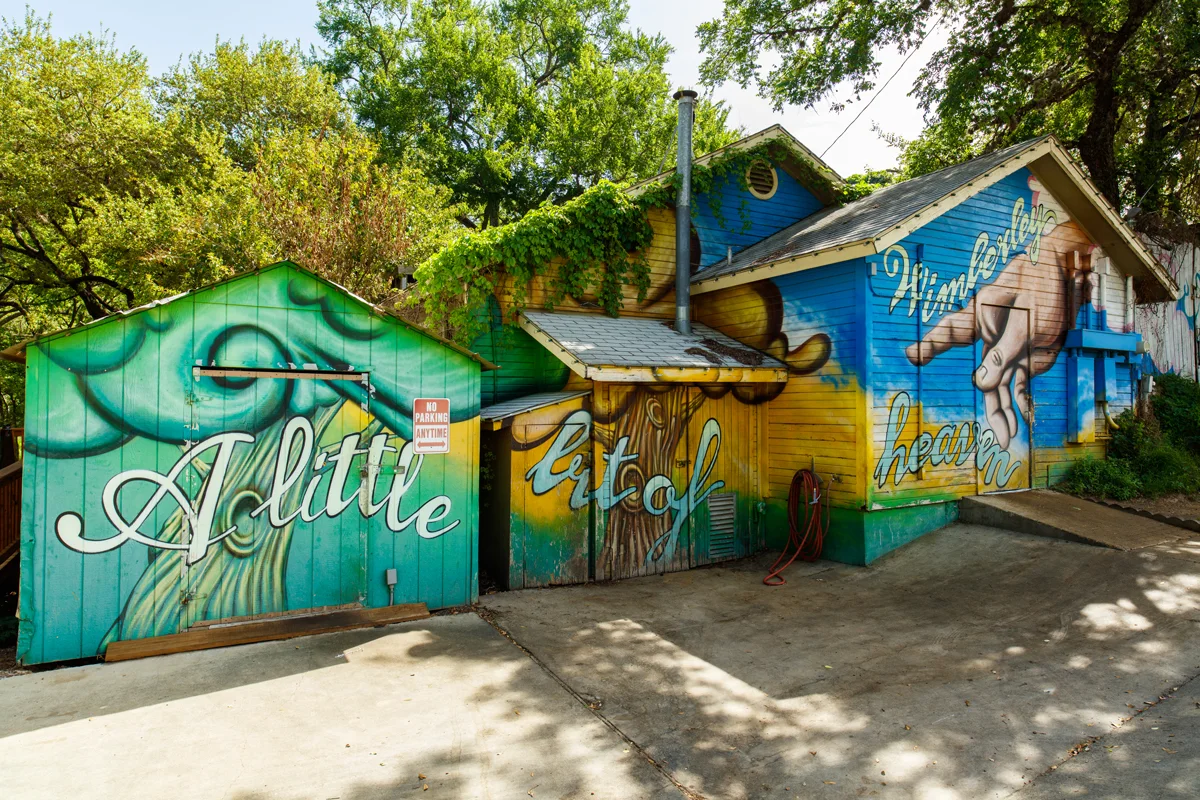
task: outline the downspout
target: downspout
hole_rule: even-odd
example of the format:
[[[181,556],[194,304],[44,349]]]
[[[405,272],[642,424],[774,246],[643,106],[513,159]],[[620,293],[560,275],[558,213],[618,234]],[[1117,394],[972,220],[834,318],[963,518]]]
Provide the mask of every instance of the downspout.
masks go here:
[[[690,209],[691,191],[694,103],[698,92],[684,89],[674,94],[674,99],[678,102],[677,147],[677,172],[679,183],[676,201],[676,252],[675,256],[676,278],[676,307],[675,326],[678,333],[691,334],[690,317],[690,292],[691,264],[690,247],[691,215]]]

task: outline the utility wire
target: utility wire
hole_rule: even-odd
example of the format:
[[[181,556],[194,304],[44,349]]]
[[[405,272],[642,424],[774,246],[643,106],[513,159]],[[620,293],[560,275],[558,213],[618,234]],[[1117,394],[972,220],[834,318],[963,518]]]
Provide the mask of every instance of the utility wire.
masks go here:
[[[885,82],[862,108],[854,118],[819,156],[822,159],[859,119],[881,93],[904,67],[915,53],[920,49],[920,44],[909,52],[895,72]],[[926,36],[931,36],[943,20],[939,19]]]

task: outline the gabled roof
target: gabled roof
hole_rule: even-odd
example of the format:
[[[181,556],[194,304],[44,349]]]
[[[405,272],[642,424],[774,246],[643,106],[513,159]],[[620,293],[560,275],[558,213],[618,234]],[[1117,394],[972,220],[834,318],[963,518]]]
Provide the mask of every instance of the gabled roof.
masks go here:
[[[475,353],[423,327],[401,317],[392,310],[370,303],[344,287],[290,261],[284,260],[259,269],[242,271],[222,280],[136,307],[116,312],[83,324],[36,336],[18,343],[0,352],[0,357],[10,361],[25,362],[25,349],[28,345],[68,335],[81,330],[98,326],[118,318],[129,317],[159,306],[163,306],[183,298],[199,294],[253,274],[259,274],[281,268],[290,268],[329,286],[353,299],[374,312],[387,317],[420,334],[434,340],[480,364],[483,370],[495,370],[499,367]]]
[[[590,389],[583,390],[537,393],[505,401],[481,408],[480,413],[481,424],[488,430],[497,430],[508,426],[515,416],[592,394]]]
[[[613,382],[785,382],[789,376],[786,364],[702,324],[692,323],[692,333],[686,335],[675,331],[673,320],[627,317],[616,318],[595,314],[525,311],[520,316],[520,326],[575,372],[586,379]]]
[[[695,158],[693,164],[702,166],[726,154],[749,149],[765,144],[777,142],[787,150],[808,161],[810,166],[829,180],[835,188],[844,185],[844,180],[836,171],[780,125],[776,124],[755,134],[750,135],[721,148]],[[675,175],[676,169],[672,168],[652,177],[633,184],[625,190],[630,194],[636,196],[653,186],[671,178]],[[779,165],[800,182],[804,183],[803,171],[792,169],[786,160]]]
[[[735,254],[733,258],[699,271],[691,278],[695,294],[879,253],[924,225],[1021,168],[1028,167],[1123,272],[1139,281],[1138,294],[1143,300],[1173,300],[1179,291],[1173,280],[1090,181],[1053,136],[1036,138],[923,176],[887,186],[842,207],[823,210]]]

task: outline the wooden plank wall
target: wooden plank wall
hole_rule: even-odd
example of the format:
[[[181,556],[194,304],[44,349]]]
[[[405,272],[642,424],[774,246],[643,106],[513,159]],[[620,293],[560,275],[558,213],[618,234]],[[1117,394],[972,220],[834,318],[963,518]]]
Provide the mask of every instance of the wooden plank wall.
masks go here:
[[[479,364],[286,263],[156,306],[29,347],[19,657],[34,663],[97,655],[110,641],[177,633],[198,621],[353,602],[378,607],[389,603],[384,571],[398,569],[395,602],[424,602],[435,608],[469,602],[477,595]],[[101,503],[106,484],[133,468],[168,476],[190,446],[233,431],[256,437],[232,446],[229,471],[217,490],[212,537],[236,524],[238,532],[210,546],[185,569],[182,551],[161,546],[189,542],[177,501],[161,495],[138,529],[150,542],[126,541]],[[294,516],[278,527],[251,511],[274,493],[275,465],[284,423],[298,416],[314,427],[312,461],[283,494],[282,515],[300,508],[306,486],[314,479],[312,509],[323,509],[342,435],[357,436],[359,449],[380,429],[394,434],[369,493],[373,511],[364,518],[359,500],[308,521]],[[452,416],[450,454],[426,456],[401,471],[397,451],[412,435],[412,402],[417,397],[449,398]],[[305,379],[193,377],[193,366],[369,372],[369,383]],[[215,449],[175,471],[174,480],[194,504],[206,489]],[[157,485],[141,478],[125,484],[116,497],[121,516],[132,522],[151,501]],[[62,515],[77,515],[87,540],[117,539],[99,552],[83,552],[60,541],[55,525]],[[384,505],[398,472],[412,480],[391,523]],[[343,497],[356,498],[365,456],[360,449],[346,473]],[[438,498],[445,498],[450,508],[437,511]]]
[[[782,168],[773,163],[779,186],[774,195],[768,199],[759,199],[741,187],[739,179],[731,176],[717,183],[710,193],[697,194],[692,205],[695,231],[701,245],[700,266],[707,267],[726,259],[729,246],[736,252],[773,234],[822,209],[824,205],[813,194]],[[716,200],[715,209],[712,200],[714,195]]]
[[[1196,293],[1200,271],[1200,252],[1191,244],[1179,244],[1169,249],[1150,242],[1152,252],[1172,276],[1184,294],[1178,301],[1138,305],[1135,312],[1134,329],[1143,335],[1149,357],[1147,367],[1156,372],[1169,372],[1194,379],[1200,378],[1197,368],[1196,345],[1197,310],[1200,306]]]
[[[862,505],[862,459],[858,441],[864,404],[858,376],[863,317],[859,283],[862,262],[848,262],[694,296],[695,319],[787,362],[793,373],[785,387],[775,387],[766,407],[767,426],[763,458],[769,465],[767,496],[786,499],[793,475],[800,468],[814,468],[830,482],[831,502],[846,508]]]
[[[1033,374],[1030,379],[1034,427],[1014,403],[1017,436],[996,436],[997,458],[1023,466],[1012,474],[1015,482],[1031,468],[1034,483],[1060,478],[1070,461],[1089,452],[1103,454],[1103,444],[1070,445],[1067,439],[1067,374],[1062,344],[1066,329],[1076,326],[1125,330],[1124,279],[1065,211],[1026,169],[1019,171],[918,229],[872,263],[874,274],[869,279],[872,339],[870,366],[873,468],[870,498],[872,508],[952,499],[988,488],[1022,488],[1014,484],[981,487],[976,452],[992,426],[984,393],[976,388],[975,372],[992,364],[984,355],[1030,348]],[[961,425],[978,423],[982,434],[968,458],[939,463],[939,455],[955,454]],[[1009,330],[995,309],[1004,306],[1029,309],[1028,331]],[[904,469],[905,458],[890,459],[897,452],[910,456],[922,432],[935,437],[927,457],[916,458],[917,471]],[[1132,400],[1131,366],[1122,366],[1120,397],[1111,399],[1114,414]],[[1100,302],[1098,276],[1072,271],[1076,264],[1107,270],[1105,303]],[[970,290],[942,292],[939,302],[938,291],[977,277]],[[1045,222],[1036,261],[1032,255],[1035,230]],[[994,249],[990,268],[988,248],[1004,238],[1010,250]],[[923,251],[923,272],[916,271],[918,245]],[[1019,385],[1010,378],[1000,385],[1015,393]],[[907,408],[906,424],[899,427],[899,408]],[[920,283],[920,300],[910,288]],[[1032,451],[1020,442],[1032,439]],[[987,306],[988,320],[978,317]],[[897,464],[904,473],[897,482]]]
[[[654,232],[654,237],[646,252],[650,275],[650,287],[643,302],[637,302],[637,290],[628,284],[624,288],[624,303],[620,313],[628,316],[669,318],[674,316],[674,270],[675,226],[673,210],[652,209],[647,213]],[[582,313],[605,313],[596,303],[595,295],[590,293],[579,302],[569,297],[553,303],[551,287],[554,271],[561,265],[556,263],[551,265],[548,275],[535,277],[526,287],[525,304],[531,310],[549,310]],[[511,319],[513,289],[512,278],[505,276],[497,287],[496,294],[506,321]]]

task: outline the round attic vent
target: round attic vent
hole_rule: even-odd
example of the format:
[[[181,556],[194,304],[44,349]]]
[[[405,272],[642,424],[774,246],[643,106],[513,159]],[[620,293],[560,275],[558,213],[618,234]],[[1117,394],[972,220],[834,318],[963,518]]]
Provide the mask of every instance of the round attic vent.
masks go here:
[[[769,162],[760,158],[751,163],[746,172],[746,179],[749,190],[754,197],[763,200],[768,200],[774,195],[778,187],[778,179],[776,171]]]

